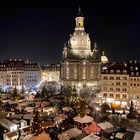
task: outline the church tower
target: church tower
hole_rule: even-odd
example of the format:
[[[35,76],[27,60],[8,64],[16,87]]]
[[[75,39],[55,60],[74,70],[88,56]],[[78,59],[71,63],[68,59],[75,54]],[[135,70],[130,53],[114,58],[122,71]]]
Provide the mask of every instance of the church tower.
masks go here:
[[[91,87],[98,86],[101,74],[101,65],[100,56],[98,50],[97,44],[96,41],[93,47],[91,47],[91,41],[88,33],[85,32],[84,23],[84,18],[81,12],[81,8],[79,6],[79,11],[77,16],[75,19],[75,28],[73,33],[70,37],[67,43],[65,43],[64,48],[62,54],[62,59],[60,65],[61,69],[60,74],[61,81],[64,86],[70,86],[75,87],[80,89],[84,87],[85,85]]]

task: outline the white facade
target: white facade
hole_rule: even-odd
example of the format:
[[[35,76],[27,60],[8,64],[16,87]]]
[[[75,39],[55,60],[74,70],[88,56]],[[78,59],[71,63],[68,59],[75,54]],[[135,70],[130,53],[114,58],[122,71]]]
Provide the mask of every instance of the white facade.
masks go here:
[[[0,62],[0,87],[4,92],[7,91],[12,90],[16,87],[19,90],[21,90],[22,86],[25,88],[32,88],[32,89],[37,87],[40,83],[42,79],[42,72],[40,66],[36,63],[26,62],[22,60],[13,60],[9,59],[11,60],[5,60],[4,62]]]

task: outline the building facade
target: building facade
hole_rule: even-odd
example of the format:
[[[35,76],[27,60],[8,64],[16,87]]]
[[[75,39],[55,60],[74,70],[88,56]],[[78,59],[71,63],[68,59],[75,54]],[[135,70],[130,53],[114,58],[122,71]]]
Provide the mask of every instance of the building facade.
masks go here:
[[[21,89],[22,87],[22,86],[28,90],[31,89],[31,90],[36,88],[40,84],[42,76],[42,72],[40,67],[37,63],[33,63],[26,61],[20,60],[13,59],[15,60],[9,59],[11,60],[6,60],[2,62],[0,62],[0,88],[4,91],[13,90],[13,88]]]
[[[45,82],[45,81],[48,82],[54,82],[52,81],[60,82],[60,65],[58,64],[53,64],[49,65],[43,65],[42,68],[42,81]]]
[[[113,63],[108,65],[105,69],[103,68],[102,67],[101,82],[101,103],[106,102],[107,102],[110,104],[111,104],[116,107],[125,107],[129,105],[132,100],[137,108],[140,108],[140,74],[139,76],[140,68],[140,63],[139,63],[136,61],[129,61],[131,62],[119,63]]]
[[[62,54],[62,59],[60,63],[60,77],[61,83],[65,86],[74,86],[78,88],[82,88],[84,86],[96,87],[99,86],[100,79],[101,75],[101,64],[99,52],[97,46],[97,45],[95,42],[93,49],[91,49],[91,41],[89,36],[90,35],[86,33],[84,27],[84,18],[81,14],[81,10],[79,8],[79,12],[78,15],[75,20],[76,21],[76,25],[75,30],[71,36],[70,34],[70,40],[69,38],[68,43],[65,44],[64,47]]]

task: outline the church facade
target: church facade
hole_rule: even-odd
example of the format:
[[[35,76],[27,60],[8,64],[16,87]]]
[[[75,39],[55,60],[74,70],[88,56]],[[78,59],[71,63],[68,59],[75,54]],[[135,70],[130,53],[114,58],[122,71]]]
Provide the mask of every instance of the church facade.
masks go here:
[[[100,57],[98,48],[96,43],[94,43],[93,48],[92,50],[91,41],[89,36],[90,35],[85,32],[84,23],[84,18],[81,14],[81,10],[79,8],[79,11],[78,15],[75,19],[76,22],[75,29],[72,35],[70,35],[70,39],[69,39],[67,44],[65,44],[63,50],[62,55],[62,59],[60,63],[60,77],[61,83],[65,86],[75,86],[75,87],[80,89],[84,87],[84,86],[91,87],[97,87],[100,85],[101,71],[101,57]]]

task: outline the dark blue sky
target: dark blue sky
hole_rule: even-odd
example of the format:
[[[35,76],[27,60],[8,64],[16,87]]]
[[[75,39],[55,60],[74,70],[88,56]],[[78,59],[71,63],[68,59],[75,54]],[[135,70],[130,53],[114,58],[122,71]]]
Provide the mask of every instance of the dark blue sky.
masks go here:
[[[3,3],[0,4],[0,60],[12,58],[20,58],[25,59],[27,58],[35,62],[46,63],[56,63],[60,60],[64,42],[67,42],[69,38],[69,34],[74,31],[75,23],[75,18],[78,10],[78,6],[80,2],[85,20],[85,26],[86,32],[88,32],[90,36],[92,44],[96,40],[100,49],[101,50],[105,50],[109,60],[116,61],[124,61],[130,59],[135,59],[140,60],[140,9],[140,5],[131,3],[112,3],[108,2],[104,3],[95,1],[91,1],[83,0],[80,1],[76,0],[63,1],[61,0],[57,1],[53,0],[49,1],[42,0],[22,1],[18,1]]]

